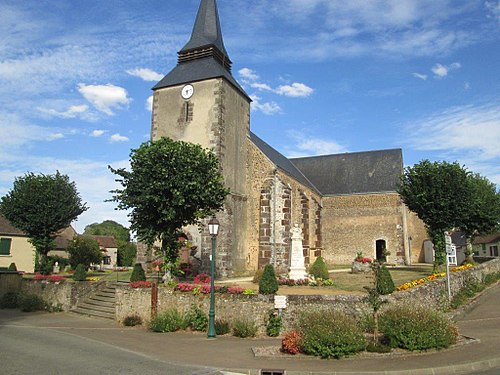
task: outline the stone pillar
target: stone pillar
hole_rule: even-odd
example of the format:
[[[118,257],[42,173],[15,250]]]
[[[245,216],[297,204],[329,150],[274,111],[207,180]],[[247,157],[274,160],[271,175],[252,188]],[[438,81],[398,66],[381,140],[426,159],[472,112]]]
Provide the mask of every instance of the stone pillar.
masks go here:
[[[303,279],[307,278],[307,274],[305,266],[305,260],[303,252],[302,240],[303,240],[301,230],[296,223],[292,231],[291,241],[292,243],[290,268],[289,271],[289,278],[295,280]]]

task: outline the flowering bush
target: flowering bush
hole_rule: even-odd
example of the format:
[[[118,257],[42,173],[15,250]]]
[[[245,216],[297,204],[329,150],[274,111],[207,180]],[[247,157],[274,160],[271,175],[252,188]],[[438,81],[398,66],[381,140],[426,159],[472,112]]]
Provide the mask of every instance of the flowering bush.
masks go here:
[[[360,257],[362,258],[357,258],[354,260],[355,262],[364,263],[371,263],[372,261],[372,259],[367,257]]]
[[[66,278],[64,276],[54,275],[48,275],[36,274],[33,279],[33,280],[38,281],[50,282],[55,283],[59,283],[65,281]]]
[[[185,292],[190,292],[194,294],[209,294],[211,289],[211,284],[179,283],[174,287],[174,291]],[[255,294],[255,291],[251,290],[245,290],[238,286],[228,286],[230,287],[215,285],[215,293],[242,294]]]
[[[132,288],[136,289],[139,288],[149,288],[152,286],[152,282],[148,281],[138,281],[134,282],[130,282],[129,284]]]
[[[292,331],[287,333],[286,332],[285,336],[282,341],[282,348],[281,348],[283,352],[291,354],[296,354],[300,353],[300,349],[302,341],[302,338],[300,334],[296,331]]]
[[[209,284],[211,281],[211,276],[207,274],[198,274],[194,279],[193,283],[196,284]]]
[[[442,272],[440,273],[436,273],[423,278],[422,278],[405,283],[401,285],[396,288],[397,291],[407,290],[408,289],[425,283],[429,281],[435,280],[446,276],[446,272]],[[450,271],[453,272],[459,272],[474,267],[474,265],[470,264],[466,264],[461,266],[451,268]]]
[[[298,279],[296,280],[283,277],[281,277],[278,279],[278,283],[279,285],[296,286],[307,285],[309,284],[309,280],[307,279]]]
[[[244,289],[238,286],[227,287],[227,293],[232,294],[242,294],[244,290]]]

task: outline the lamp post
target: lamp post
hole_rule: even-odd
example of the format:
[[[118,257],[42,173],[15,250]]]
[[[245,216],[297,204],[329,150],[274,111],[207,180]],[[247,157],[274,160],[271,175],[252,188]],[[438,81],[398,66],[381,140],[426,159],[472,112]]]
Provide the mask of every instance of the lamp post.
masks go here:
[[[214,215],[208,223],[208,227],[211,238],[211,254],[210,258],[211,262],[211,277],[210,300],[209,320],[208,335],[208,339],[216,339],[215,322],[215,286],[214,282],[215,276],[215,255],[216,237],[217,237],[220,225],[218,221]]]

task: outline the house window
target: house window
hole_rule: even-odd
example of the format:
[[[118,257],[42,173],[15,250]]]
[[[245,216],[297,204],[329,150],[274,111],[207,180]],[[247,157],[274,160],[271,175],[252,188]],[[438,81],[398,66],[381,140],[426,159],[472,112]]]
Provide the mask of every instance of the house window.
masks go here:
[[[10,251],[11,249],[11,242],[12,240],[8,238],[1,238],[0,241],[0,255],[11,255]]]
[[[498,250],[498,246],[490,246],[490,256],[494,257],[498,257],[499,255]]]
[[[109,256],[104,256],[103,259],[103,264],[107,265],[111,265],[111,257]]]

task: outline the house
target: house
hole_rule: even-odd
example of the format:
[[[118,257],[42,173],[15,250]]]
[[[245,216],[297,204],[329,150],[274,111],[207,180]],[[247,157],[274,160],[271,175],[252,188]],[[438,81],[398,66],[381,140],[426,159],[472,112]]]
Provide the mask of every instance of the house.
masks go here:
[[[70,242],[72,241],[74,237],[78,235],[75,229],[70,225],[70,226],[57,232],[57,236],[55,239],[55,249],[48,252],[48,256],[58,256],[62,258],[68,258],[67,248]]]
[[[403,171],[403,154],[401,149],[380,150],[289,159],[251,131],[250,110],[251,99],[231,73],[231,61],[224,45],[217,7],[216,0],[202,0],[189,41],[178,53],[178,64],[160,81],[154,86],[151,131],[151,141],[164,137],[195,143],[212,150],[219,159],[226,186],[230,190],[223,211],[216,214],[221,226],[217,241],[216,269],[219,276],[226,277],[241,274],[250,274],[270,263],[280,272],[286,272],[289,266],[291,249],[291,230],[297,223],[302,231],[305,262],[310,265],[320,255],[332,264],[349,264],[360,251],[367,257],[386,258],[390,263],[407,264],[424,260],[423,243],[428,237],[421,219],[407,209],[396,190]],[[211,239],[206,227],[193,227],[186,228],[189,239],[199,250],[203,269],[209,270]],[[139,246],[138,259],[146,259],[146,247]]]
[[[34,272],[35,250],[34,246],[29,241],[29,237],[22,231],[16,228],[4,217],[0,215],[0,268],[7,268],[11,263],[15,263],[18,270],[30,273]]]
[[[100,247],[101,251],[103,255],[103,265],[104,269],[113,269],[113,267],[116,267],[117,263],[118,248],[116,240],[113,236],[89,235],[89,237],[97,241]]]
[[[499,257],[500,239],[500,232],[492,234],[483,236],[479,236],[474,239],[473,243],[473,247],[474,255],[478,256],[491,257]]]

